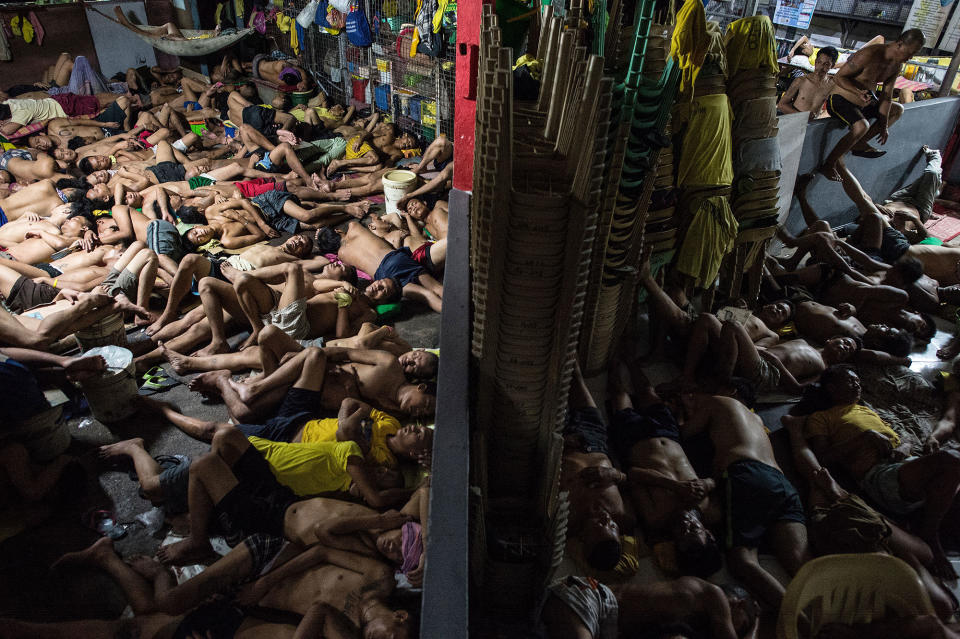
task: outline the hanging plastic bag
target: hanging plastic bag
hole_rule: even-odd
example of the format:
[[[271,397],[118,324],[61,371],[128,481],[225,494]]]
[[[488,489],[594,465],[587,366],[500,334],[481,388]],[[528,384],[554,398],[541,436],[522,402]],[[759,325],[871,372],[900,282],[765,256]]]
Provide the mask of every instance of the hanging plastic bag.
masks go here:
[[[351,10],[351,0],[329,0],[331,5],[336,9],[342,13],[347,15]]]
[[[319,0],[311,0],[298,15],[296,21],[304,30],[314,23],[317,9],[319,5]]]
[[[349,13],[346,18],[346,30],[349,41],[354,45],[360,47],[366,47],[371,45],[372,39],[366,15],[363,9],[358,5],[353,5]]]
[[[330,25],[330,28],[336,31],[330,31],[335,35],[345,28],[345,24],[346,18],[345,14],[336,9],[332,3],[328,5],[327,16],[327,21]]]

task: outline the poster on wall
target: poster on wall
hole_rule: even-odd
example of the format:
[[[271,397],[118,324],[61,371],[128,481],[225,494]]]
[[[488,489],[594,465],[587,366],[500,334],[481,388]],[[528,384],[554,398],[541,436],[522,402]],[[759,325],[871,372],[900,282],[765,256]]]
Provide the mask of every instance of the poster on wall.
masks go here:
[[[777,0],[773,21],[776,24],[803,30],[808,29],[818,0]]]
[[[941,34],[955,0],[914,0],[903,30],[916,28],[922,31],[929,46],[935,44]]]
[[[960,10],[951,17],[949,24],[943,32],[943,39],[937,47],[941,50],[952,53],[956,48],[960,34]],[[928,47],[932,45],[928,39]],[[952,1],[948,7],[953,7]]]

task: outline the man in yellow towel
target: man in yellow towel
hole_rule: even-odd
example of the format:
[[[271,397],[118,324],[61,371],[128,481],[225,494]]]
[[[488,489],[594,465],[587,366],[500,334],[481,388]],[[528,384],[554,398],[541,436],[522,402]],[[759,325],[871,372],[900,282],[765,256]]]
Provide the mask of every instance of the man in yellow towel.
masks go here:
[[[902,115],[903,107],[892,100],[896,79],[903,64],[912,57],[924,46],[925,38],[920,29],[911,29],[904,32],[893,42],[869,45],[852,55],[836,74],[833,88],[827,99],[827,111],[849,127],[849,131],[837,144],[828,156],[819,171],[831,180],[839,182],[841,177],[837,169],[837,163],[849,150],[859,157],[874,158],[881,157],[886,152],[869,146],[869,141],[874,138],[884,145],[889,137],[889,127]],[[874,91],[881,83],[884,87],[878,97]]]

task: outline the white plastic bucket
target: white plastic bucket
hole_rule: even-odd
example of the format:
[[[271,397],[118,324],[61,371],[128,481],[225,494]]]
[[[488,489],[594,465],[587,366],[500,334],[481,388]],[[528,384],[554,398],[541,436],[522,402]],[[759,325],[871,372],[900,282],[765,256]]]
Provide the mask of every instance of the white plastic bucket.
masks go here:
[[[91,349],[84,356],[98,355],[103,356],[107,363],[107,370],[100,375],[83,380],[81,386],[87,399],[93,415],[100,422],[106,424],[117,422],[127,418],[137,411],[136,401],[138,391],[134,373],[135,368],[131,351],[117,346],[104,346]]]
[[[395,213],[398,211],[397,204],[406,194],[415,188],[417,181],[417,175],[411,171],[405,170],[395,170],[385,174],[382,178],[386,208],[386,213]]]
[[[81,348],[85,352],[96,347],[111,345],[123,347],[127,345],[123,314],[117,312],[83,329],[76,331],[76,336]]]
[[[66,451],[70,444],[71,437],[63,416],[63,406],[57,406],[43,411],[29,418],[14,424],[12,429],[5,431],[0,440],[0,444],[15,442],[22,444],[28,451],[32,460],[42,463],[52,460]]]

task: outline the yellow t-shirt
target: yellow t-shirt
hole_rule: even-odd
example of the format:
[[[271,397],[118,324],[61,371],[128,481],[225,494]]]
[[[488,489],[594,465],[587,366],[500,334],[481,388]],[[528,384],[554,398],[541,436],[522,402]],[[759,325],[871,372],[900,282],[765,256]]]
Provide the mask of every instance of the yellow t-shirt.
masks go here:
[[[806,423],[806,437],[823,436],[827,437],[832,445],[836,446],[844,444],[864,432],[871,430],[877,431],[887,437],[894,449],[900,445],[900,436],[884,422],[873,410],[858,404],[833,407],[827,410],[815,412],[808,417]]]
[[[299,496],[307,496],[336,491],[346,492],[351,484],[351,478],[347,471],[347,462],[350,457],[359,457],[362,461],[363,457],[361,449],[355,442],[328,442],[296,443],[276,442],[252,436],[247,439],[265,457],[278,481],[292,490]]]
[[[67,116],[60,104],[51,98],[45,98],[40,100],[24,99],[10,99],[3,102],[11,109],[11,116],[10,120],[24,126],[36,122],[57,118],[66,118]]]
[[[361,157],[373,150],[369,143],[365,142],[362,143],[358,151],[354,152],[353,147],[354,141],[360,136],[356,136],[348,141],[345,153],[345,159],[356,159]]]
[[[399,421],[385,412],[374,409],[369,413],[374,425],[372,429],[369,454],[373,462],[377,465],[392,468],[397,466],[397,460],[387,445],[386,441],[388,436],[395,435],[400,428]],[[338,420],[334,418],[307,421],[303,429],[302,438],[303,443],[327,441],[336,441],[336,435],[338,428]]]

